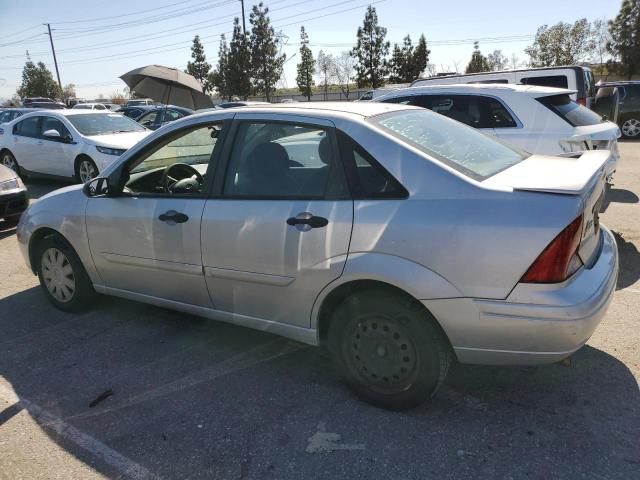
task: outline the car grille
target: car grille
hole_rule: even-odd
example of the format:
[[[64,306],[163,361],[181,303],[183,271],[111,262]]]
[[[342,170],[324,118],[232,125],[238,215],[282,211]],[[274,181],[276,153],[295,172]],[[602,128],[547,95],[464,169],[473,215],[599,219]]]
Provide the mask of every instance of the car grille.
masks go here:
[[[26,192],[21,192],[17,194],[6,195],[4,196],[0,195],[0,217],[16,214],[23,212],[28,206],[28,202]]]

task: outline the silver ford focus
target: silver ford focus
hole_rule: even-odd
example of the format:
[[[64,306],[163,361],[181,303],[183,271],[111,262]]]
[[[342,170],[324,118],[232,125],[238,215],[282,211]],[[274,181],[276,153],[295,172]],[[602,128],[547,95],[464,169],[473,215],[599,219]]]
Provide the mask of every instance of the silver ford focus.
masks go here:
[[[590,338],[612,299],[618,271],[618,255],[613,235],[599,223],[598,212],[603,198],[608,151],[591,151],[567,158],[530,155],[496,141],[471,128],[427,110],[399,105],[361,102],[248,107],[200,114],[166,125],[133,147],[97,178],[84,185],[60,189],[42,198],[25,212],[18,227],[18,240],[25,258],[52,304],[65,311],[77,311],[91,305],[95,292],[127,298],[266,331],[310,344],[327,346],[341,375],[362,399],[393,410],[413,407],[432,395],[443,382],[452,357],[464,363],[515,365],[556,362],[580,348]]]

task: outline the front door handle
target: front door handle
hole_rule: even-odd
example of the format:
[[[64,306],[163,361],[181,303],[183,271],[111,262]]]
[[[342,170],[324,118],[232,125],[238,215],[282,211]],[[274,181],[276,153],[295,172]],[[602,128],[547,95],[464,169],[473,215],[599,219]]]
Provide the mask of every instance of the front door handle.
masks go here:
[[[183,223],[187,222],[189,218],[186,214],[177,212],[174,210],[170,210],[162,214],[158,217],[160,221],[171,223]]]
[[[323,217],[313,215],[309,213],[305,212],[300,214],[295,217],[291,217],[287,219],[286,223],[291,226],[301,225],[305,225],[311,228],[320,228],[325,227],[329,223],[327,219]]]

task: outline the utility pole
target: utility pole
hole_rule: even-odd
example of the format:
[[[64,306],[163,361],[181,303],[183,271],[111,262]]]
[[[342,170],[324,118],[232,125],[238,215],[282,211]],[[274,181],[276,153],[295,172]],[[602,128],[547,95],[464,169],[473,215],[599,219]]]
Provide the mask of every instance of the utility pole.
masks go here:
[[[60,78],[58,66],[56,57],[55,50],[52,37],[50,25],[49,23],[44,24],[47,25],[48,29],[48,33],[50,40],[53,55],[54,63],[56,71],[57,78],[60,89],[62,90],[62,86]]]
[[[243,30],[243,34],[247,35],[246,34],[246,30],[245,15],[244,4],[244,0],[240,0],[242,8],[242,12]]]

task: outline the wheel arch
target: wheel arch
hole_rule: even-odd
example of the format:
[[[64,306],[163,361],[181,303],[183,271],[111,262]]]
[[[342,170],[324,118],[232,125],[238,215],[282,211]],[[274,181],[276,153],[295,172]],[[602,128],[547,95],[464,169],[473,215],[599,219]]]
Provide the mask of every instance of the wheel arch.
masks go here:
[[[58,231],[52,228],[43,226],[39,228],[31,234],[29,241],[28,252],[30,265],[33,273],[37,275],[38,267],[38,259],[36,254],[38,245],[45,239],[48,238],[56,237],[67,246],[76,252],[76,250],[70,242]]]

